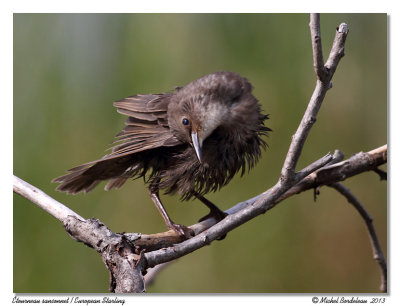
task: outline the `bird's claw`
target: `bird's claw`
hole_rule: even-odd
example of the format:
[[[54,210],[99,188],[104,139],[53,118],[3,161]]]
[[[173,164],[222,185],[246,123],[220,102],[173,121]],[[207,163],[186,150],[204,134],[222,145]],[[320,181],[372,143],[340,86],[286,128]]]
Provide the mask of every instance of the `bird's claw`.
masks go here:
[[[183,225],[173,223],[169,225],[169,228],[175,231],[180,237],[185,237],[183,238],[189,239],[195,236],[195,234],[193,230]]]

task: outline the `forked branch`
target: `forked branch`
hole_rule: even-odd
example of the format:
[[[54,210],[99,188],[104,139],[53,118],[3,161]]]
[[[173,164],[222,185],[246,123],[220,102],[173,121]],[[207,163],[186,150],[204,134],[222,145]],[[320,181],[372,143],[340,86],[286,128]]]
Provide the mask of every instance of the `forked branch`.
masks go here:
[[[323,61],[322,46],[320,30],[320,19],[319,14],[311,14],[310,19],[310,27],[314,66],[315,71],[318,77],[315,88],[304,115],[295,134],[292,136],[292,140],[281,172],[281,180],[283,185],[292,184],[296,179],[295,169],[303,147],[309,132],[316,120],[318,112],[325,97],[326,93],[331,86],[331,80],[340,60],[344,55],[344,47],[348,32],[347,24],[343,23],[337,28],[336,33],[330,54],[328,60],[324,66]],[[300,181],[297,177],[297,182]]]

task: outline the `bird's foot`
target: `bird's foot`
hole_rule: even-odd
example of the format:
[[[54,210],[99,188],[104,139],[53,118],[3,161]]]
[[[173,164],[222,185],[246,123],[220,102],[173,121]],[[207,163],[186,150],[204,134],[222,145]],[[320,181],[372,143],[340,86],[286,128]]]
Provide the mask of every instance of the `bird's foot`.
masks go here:
[[[214,218],[217,222],[219,222],[225,218],[228,214],[222,211],[223,210],[215,209],[210,209],[210,210],[209,214],[206,215],[200,219],[199,220],[198,222],[201,222],[205,220],[210,218]]]
[[[177,233],[180,237],[185,237],[183,238],[189,239],[195,236],[195,234],[193,230],[188,227],[178,224],[172,223],[168,225],[168,227]]]
[[[219,209],[210,209],[210,213],[200,219],[199,218],[199,222],[203,221],[209,218],[214,218],[217,222],[217,223],[224,219],[228,214]],[[216,239],[219,240],[223,240],[226,236],[226,234],[224,234],[224,235]]]

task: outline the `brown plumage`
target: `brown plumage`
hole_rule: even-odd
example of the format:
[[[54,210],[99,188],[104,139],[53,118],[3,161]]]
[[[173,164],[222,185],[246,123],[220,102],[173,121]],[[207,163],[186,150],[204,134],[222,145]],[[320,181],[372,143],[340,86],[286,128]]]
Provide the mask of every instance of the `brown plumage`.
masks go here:
[[[238,171],[242,173],[254,166],[266,144],[262,138],[270,129],[263,125],[268,116],[261,113],[260,106],[252,94],[252,86],[246,79],[233,72],[217,72],[205,76],[177,89],[171,93],[130,96],[114,103],[119,113],[127,115],[126,126],[117,136],[111,153],[98,160],[70,169],[68,174],[52,180],[61,183],[56,190],[74,194],[91,191],[100,181],[109,180],[104,189],[119,188],[130,178],[144,177],[149,187],[151,197],[159,210],[169,228],[173,229],[180,235],[190,236],[187,228],[173,222],[168,216],[158,196],[159,190],[163,189],[168,194],[179,193],[184,201],[196,197],[211,209],[210,215],[222,220],[224,214],[216,206],[203,197],[206,193],[217,190],[228,183]]]

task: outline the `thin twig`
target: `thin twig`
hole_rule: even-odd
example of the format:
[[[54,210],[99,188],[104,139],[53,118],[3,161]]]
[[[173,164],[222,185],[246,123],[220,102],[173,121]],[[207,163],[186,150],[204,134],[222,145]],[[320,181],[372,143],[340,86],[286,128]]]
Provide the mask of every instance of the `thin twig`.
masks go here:
[[[291,196],[322,185],[327,185],[341,181],[364,172],[375,170],[380,165],[386,164],[387,160],[387,145],[385,145],[368,152],[360,152],[351,156],[349,159],[334,164],[330,164],[312,173],[290,189],[278,200],[281,201]]]
[[[336,28],[336,33],[332,47],[328,58],[325,64],[325,68],[327,73],[327,78],[323,81],[327,83],[330,82],[341,58],[345,55],[344,50],[344,46],[347,36],[349,32],[349,29],[346,23],[342,23]]]
[[[335,189],[345,197],[348,201],[358,212],[363,219],[367,228],[371,244],[373,255],[373,257],[377,262],[380,268],[381,276],[381,283],[380,290],[383,292],[387,292],[387,267],[385,257],[381,248],[378,237],[376,233],[372,218],[362,204],[347,187],[340,183],[334,183],[329,186]]]
[[[324,62],[322,48],[322,44],[320,28],[320,14],[319,14],[313,13],[315,14],[310,14],[310,25],[309,23],[312,45],[314,70],[319,79],[323,79],[325,74],[324,71]]]

